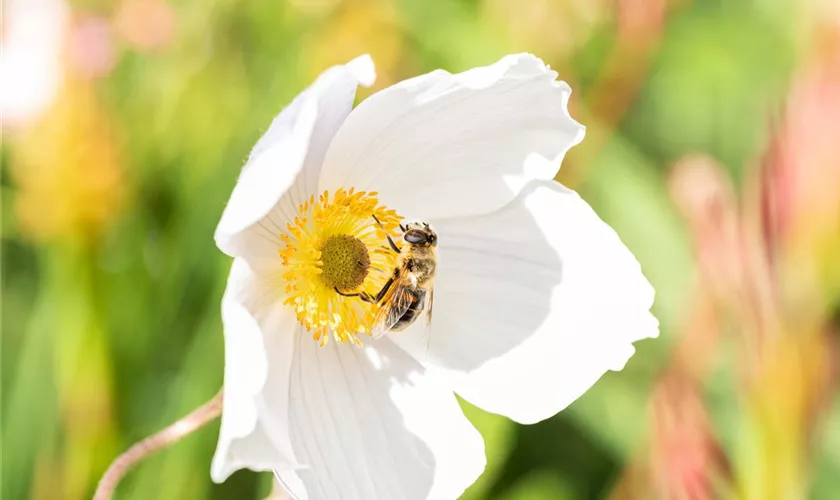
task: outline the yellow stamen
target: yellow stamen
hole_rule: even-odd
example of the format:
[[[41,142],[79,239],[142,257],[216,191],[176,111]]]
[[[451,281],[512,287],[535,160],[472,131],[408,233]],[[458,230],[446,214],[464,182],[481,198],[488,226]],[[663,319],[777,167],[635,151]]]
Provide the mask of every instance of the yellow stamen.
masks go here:
[[[300,323],[308,329],[323,347],[331,334],[340,342],[351,342],[361,345],[358,335],[370,332],[378,306],[363,301],[358,297],[345,297],[336,292],[337,287],[342,293],[351,294],[363,292],[375,297],[395,268],[397,254],[387,246],[386,234],[396,237],[401,218],[395,211],[381,206],[376,193],[356,192],[352,188],[348,191],[339,188],[332,197],[326,191],[316,200],[314,196],[298,207],[298,213],[293,222],[287,225],[288,232],[280,236],[286,245],[280,252],[285,270],[283,274],[286,297],[284,303],[293,306]],[[382,228],[377,224],[374,216],[381,222]]]

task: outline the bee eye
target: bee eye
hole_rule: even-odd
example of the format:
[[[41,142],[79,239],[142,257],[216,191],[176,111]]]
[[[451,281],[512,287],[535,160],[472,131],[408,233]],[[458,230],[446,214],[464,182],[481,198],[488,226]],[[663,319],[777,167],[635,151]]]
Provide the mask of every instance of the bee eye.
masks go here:
[[[404,236],[405,241],[411,244],[421,244],[427,241],[426,235],[421,232],[417,231],[407,231]]]

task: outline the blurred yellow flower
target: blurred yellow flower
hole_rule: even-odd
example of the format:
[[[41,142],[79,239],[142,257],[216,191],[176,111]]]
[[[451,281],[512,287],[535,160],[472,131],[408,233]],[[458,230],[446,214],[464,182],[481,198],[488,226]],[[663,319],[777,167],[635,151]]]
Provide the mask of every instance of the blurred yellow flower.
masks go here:
[[[310,49],[312,53],[309,66],[310,76],[314,78],[325,68],[351,59],[360,53],[369,53],[377,62],[377,87],[385,87],[395,82],[398,78],[397,71],[405,56],[403,32],[401,28],[399,14],[391,0],[366,0],[357,2],[343,2],[335,7],[329,20],[321,31],[315,35]]]
[[[604,22],[614,13],[612,3],[601,0],[589,1],[574,0],[565,2],[558,2],[551,0],[538,0],[526,3],[509,0],[487,0],[483,7],[485,21],[494,26],[499,33],[504,33],[513,43],[517,50],[551,50],[551,57],[562,57],[567,56],[586,42],[596,27]]]
[[[113,130],[104,110],[98,102],[89,83],[68,78],[52,106],[33,126],[24,132],[16,148],[12,164],[12,174],[17,184],[16,211],[22,233],[35,241],[44,242],[62,238],[85,238],[95,236],[101,232],[124,204],[125,188],[118,147]]]
[[[741,459],[735,462],[742,499],[770,500],[808,497],[810,478],[811,452],[810,445],[816,433],[815,425],[827,400],[830,376],[830,355],[822,335],[810,325],[796,325],[795,329],[783,332],[781,336],[762,345],[755,354],[760,360],[754,373],[749,377],[745,399],[744,423],[737,449]]]

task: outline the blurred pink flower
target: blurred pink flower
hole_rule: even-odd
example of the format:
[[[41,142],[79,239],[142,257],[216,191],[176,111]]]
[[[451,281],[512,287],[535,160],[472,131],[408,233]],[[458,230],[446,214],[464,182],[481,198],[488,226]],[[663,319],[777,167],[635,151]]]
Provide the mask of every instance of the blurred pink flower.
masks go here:
[[[71,70],[84,77],[93,79],[103,77],[110,73],[116,63],[117,57],[112,35],[110,22],[106,19],[98,16],[87,14],[81,14],[74,22],[71,29],[67,48],[68,64]]]
[[[131,47],[142,52],[151,51],[163,47],[173,40],[176,19],[172,7],[162,0],[125,0],[121,4],[114,21],[118,35]]]
[[[825,217],[835,221],[836,214],[840,214],[840,144],[837,140],[836,125],[840,112],[840,33],[829,31],[817,43],[820,50],[810,63],[797,77],[790,95],[784,121],[774,140],[773,148],[769,159],[771,180],[770,194],[777,206],[775,216],[782,232],[790,231],[796,226],[807,231],[806,226],[821,225]]]
[[[654,474],[656,498],[666,499],[695,500],[717,498],[715,485],[723,475],[725,468],[723,455],[715,440],[707,416],[704,402],[697,384],[675,371],[663,378],[653,394],[653,424],[655,429],[650,471]]]

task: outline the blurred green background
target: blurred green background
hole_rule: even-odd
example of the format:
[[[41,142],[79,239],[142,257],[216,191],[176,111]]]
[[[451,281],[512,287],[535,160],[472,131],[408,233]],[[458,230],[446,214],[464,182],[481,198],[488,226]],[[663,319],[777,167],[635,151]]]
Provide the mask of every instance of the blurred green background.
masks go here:
[[[488,467],[465,499],[840,499],[840,405],[836,390],[840,310],[840,11],[837,0],[357,0],[73,0],[6,0],[3,19],[2,270],[2,499],[87,499],[110,460],[135,441],[163,427],[211,397],[223,381],[223,348],[219,304],[230,261],[213,246],[213,231],[245,157],[272,117],[322,70],[366,52],[372,54],[380,74],[374,89],[361,89],[359,99],[396,81],[438,68],[456,71],[491,63],[508,52],[531,51],[543,58],[573,87],[571,114],[588,127],[586,140],[569,154],[557,179],[582,193],[636,254],[658,293],[654,311],[661,321],[662,338],[641,342],[624,372],[608,374],[571,408],[540,424],[524,427],[464,405],[487,441]],[[271,478],[242,470],[221,486],[210,483],[209,467],[219,426],[216,422],[132,470],[117,492],[120,499],[254,499],[268,496]]]

